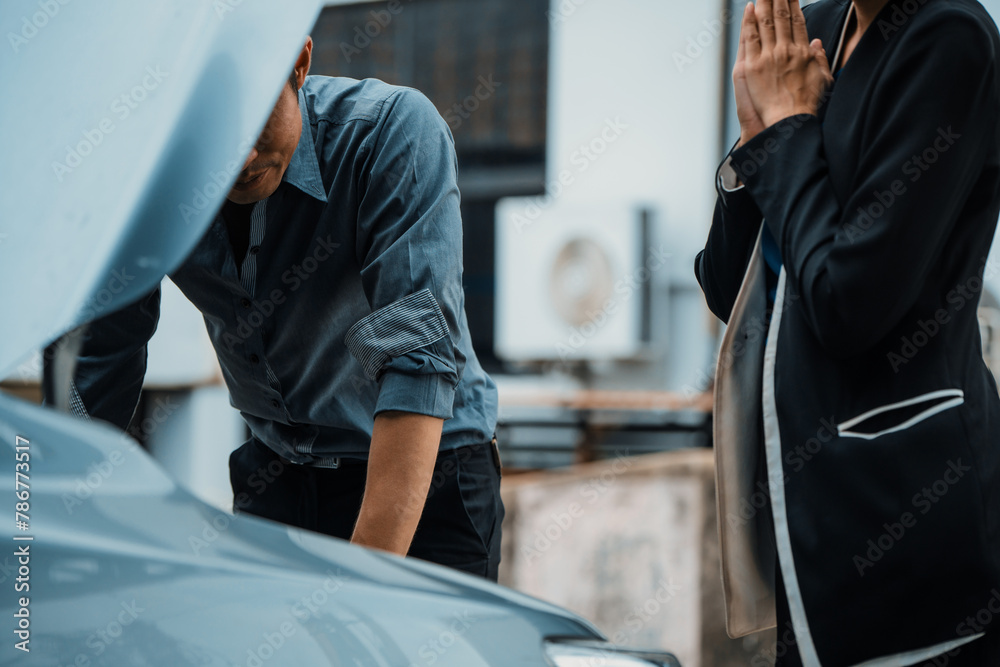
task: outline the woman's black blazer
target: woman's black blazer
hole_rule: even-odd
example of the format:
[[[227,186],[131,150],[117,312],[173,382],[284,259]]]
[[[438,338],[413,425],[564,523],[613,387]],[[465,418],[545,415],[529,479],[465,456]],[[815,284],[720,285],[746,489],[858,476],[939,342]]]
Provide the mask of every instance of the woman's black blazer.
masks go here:
[[[909,656],[957,646],[984,631],[1000,632],[1000,396],[984,360],[977,311],[985,274],[997,273],[987,259],[1000,211],[1000,110],[997,58],[1000,38],[987,12],[975,0],[907,0],[890,2],[863,36],[818,115],[787,118],[732,153],[732,165],[746,187],[734,192],[720,190],[708,243],[696,261],[696,272],[711,311],[729,324],[717,370],[716,439],[724,577],[731,634],[738,635],[773,625],[773,609],[760,592],[772,585],[754,485],[748,481],[759,457],[767,471],[775,542],[801,655],[807,665],[904,665]],[[832,59],[850,4],[847,0],[823,0],[805,9],[810,38],[820,37]],[[774,310],[768,327],[759,234],[765,223],[779,246],[783,263]],[[756,418],[763,420],[763,442],[757,452]]]

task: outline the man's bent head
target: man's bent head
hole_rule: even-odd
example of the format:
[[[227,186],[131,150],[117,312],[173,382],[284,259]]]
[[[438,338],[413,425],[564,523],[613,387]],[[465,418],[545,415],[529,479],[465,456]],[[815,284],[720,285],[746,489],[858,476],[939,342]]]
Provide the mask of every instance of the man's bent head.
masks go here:
[[[298,102],[298,89],[303,85],[311,63],[312,40],[310,36],[299,55],[287,85],[283,87],[276,104],[261,134],[246,160],[228,197],[230,201],[239,204],[247,204],[259,201],[269,196],[277,189],[297,147],[301,133],[301,117]]]

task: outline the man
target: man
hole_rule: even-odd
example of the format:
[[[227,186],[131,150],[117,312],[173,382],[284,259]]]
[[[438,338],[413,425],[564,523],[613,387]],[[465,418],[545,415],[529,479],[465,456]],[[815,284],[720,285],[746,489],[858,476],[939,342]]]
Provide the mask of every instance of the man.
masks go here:
[[[253,436],[229,458],[235,509],[346,539],[354,543],[429,560],[496,580],[503,509],[499,494],[500,467],[494,436],[497,408],[496,386],[481,368],[471,346],[462,287],[462,233],[453,142],[448,127],[429,101],[418,92],[374,81],[308,76],[313,40],[308,39],[259,139],[251,150],[221,212],[172,280],[202,312],[234,404],[241,412]],[[127,428],[136,406],[146,364],[146,346],[158,320],[158,289],[132,306],[92,323],[82,347],[72,387],[74,411]]]
[[[821,0],[802,11],[795,0],[759,0],[745,10],[733,80],[742,138],[718,172],[718,202],[705,250],[694,266],[710,309],[729,325],[722,346],[716,389],[715,436],[724,585],[729,632],[735,637],[778,625],[777,667],[860,665],[884,667],[925,664],[971,667],[1000,664],[1000,500],[1000,398],[994,378],[984,363],[977,309],[986,261],[1000,211],[1000,35],[985,9],[973,0]]]

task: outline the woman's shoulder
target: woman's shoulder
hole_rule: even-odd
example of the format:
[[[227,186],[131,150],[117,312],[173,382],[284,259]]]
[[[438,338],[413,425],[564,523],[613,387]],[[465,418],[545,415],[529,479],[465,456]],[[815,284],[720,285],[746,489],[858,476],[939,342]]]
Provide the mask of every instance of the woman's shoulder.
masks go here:
[[[964,52],[982,59],[995,57],[1000,41],[1000,34],[990,14],[977,0],[895,0],[890,2],[880,14],[874,27],[887,41],[895,36],[907,42],[924,42],[930,47],[953,49],[956,55]]]

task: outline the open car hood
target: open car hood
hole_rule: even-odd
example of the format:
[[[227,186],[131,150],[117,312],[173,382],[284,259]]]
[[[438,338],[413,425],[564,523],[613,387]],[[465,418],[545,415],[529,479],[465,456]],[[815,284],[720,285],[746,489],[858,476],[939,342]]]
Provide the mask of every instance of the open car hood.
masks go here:
[[[321,6],[320,0],[172,0],[168,2],[36,0],[6,0],[0,4],[0,31],[12,52],[0,56],[0,79],[6,92],[0,102],[0,141],[4,158],[0,163],[4,214],[0,221],[0,306],[5,325],[0,333],[0,378],[31,353],[76,326],[120,308],[146,294],[191,251],[223,201],[265,123]]]

